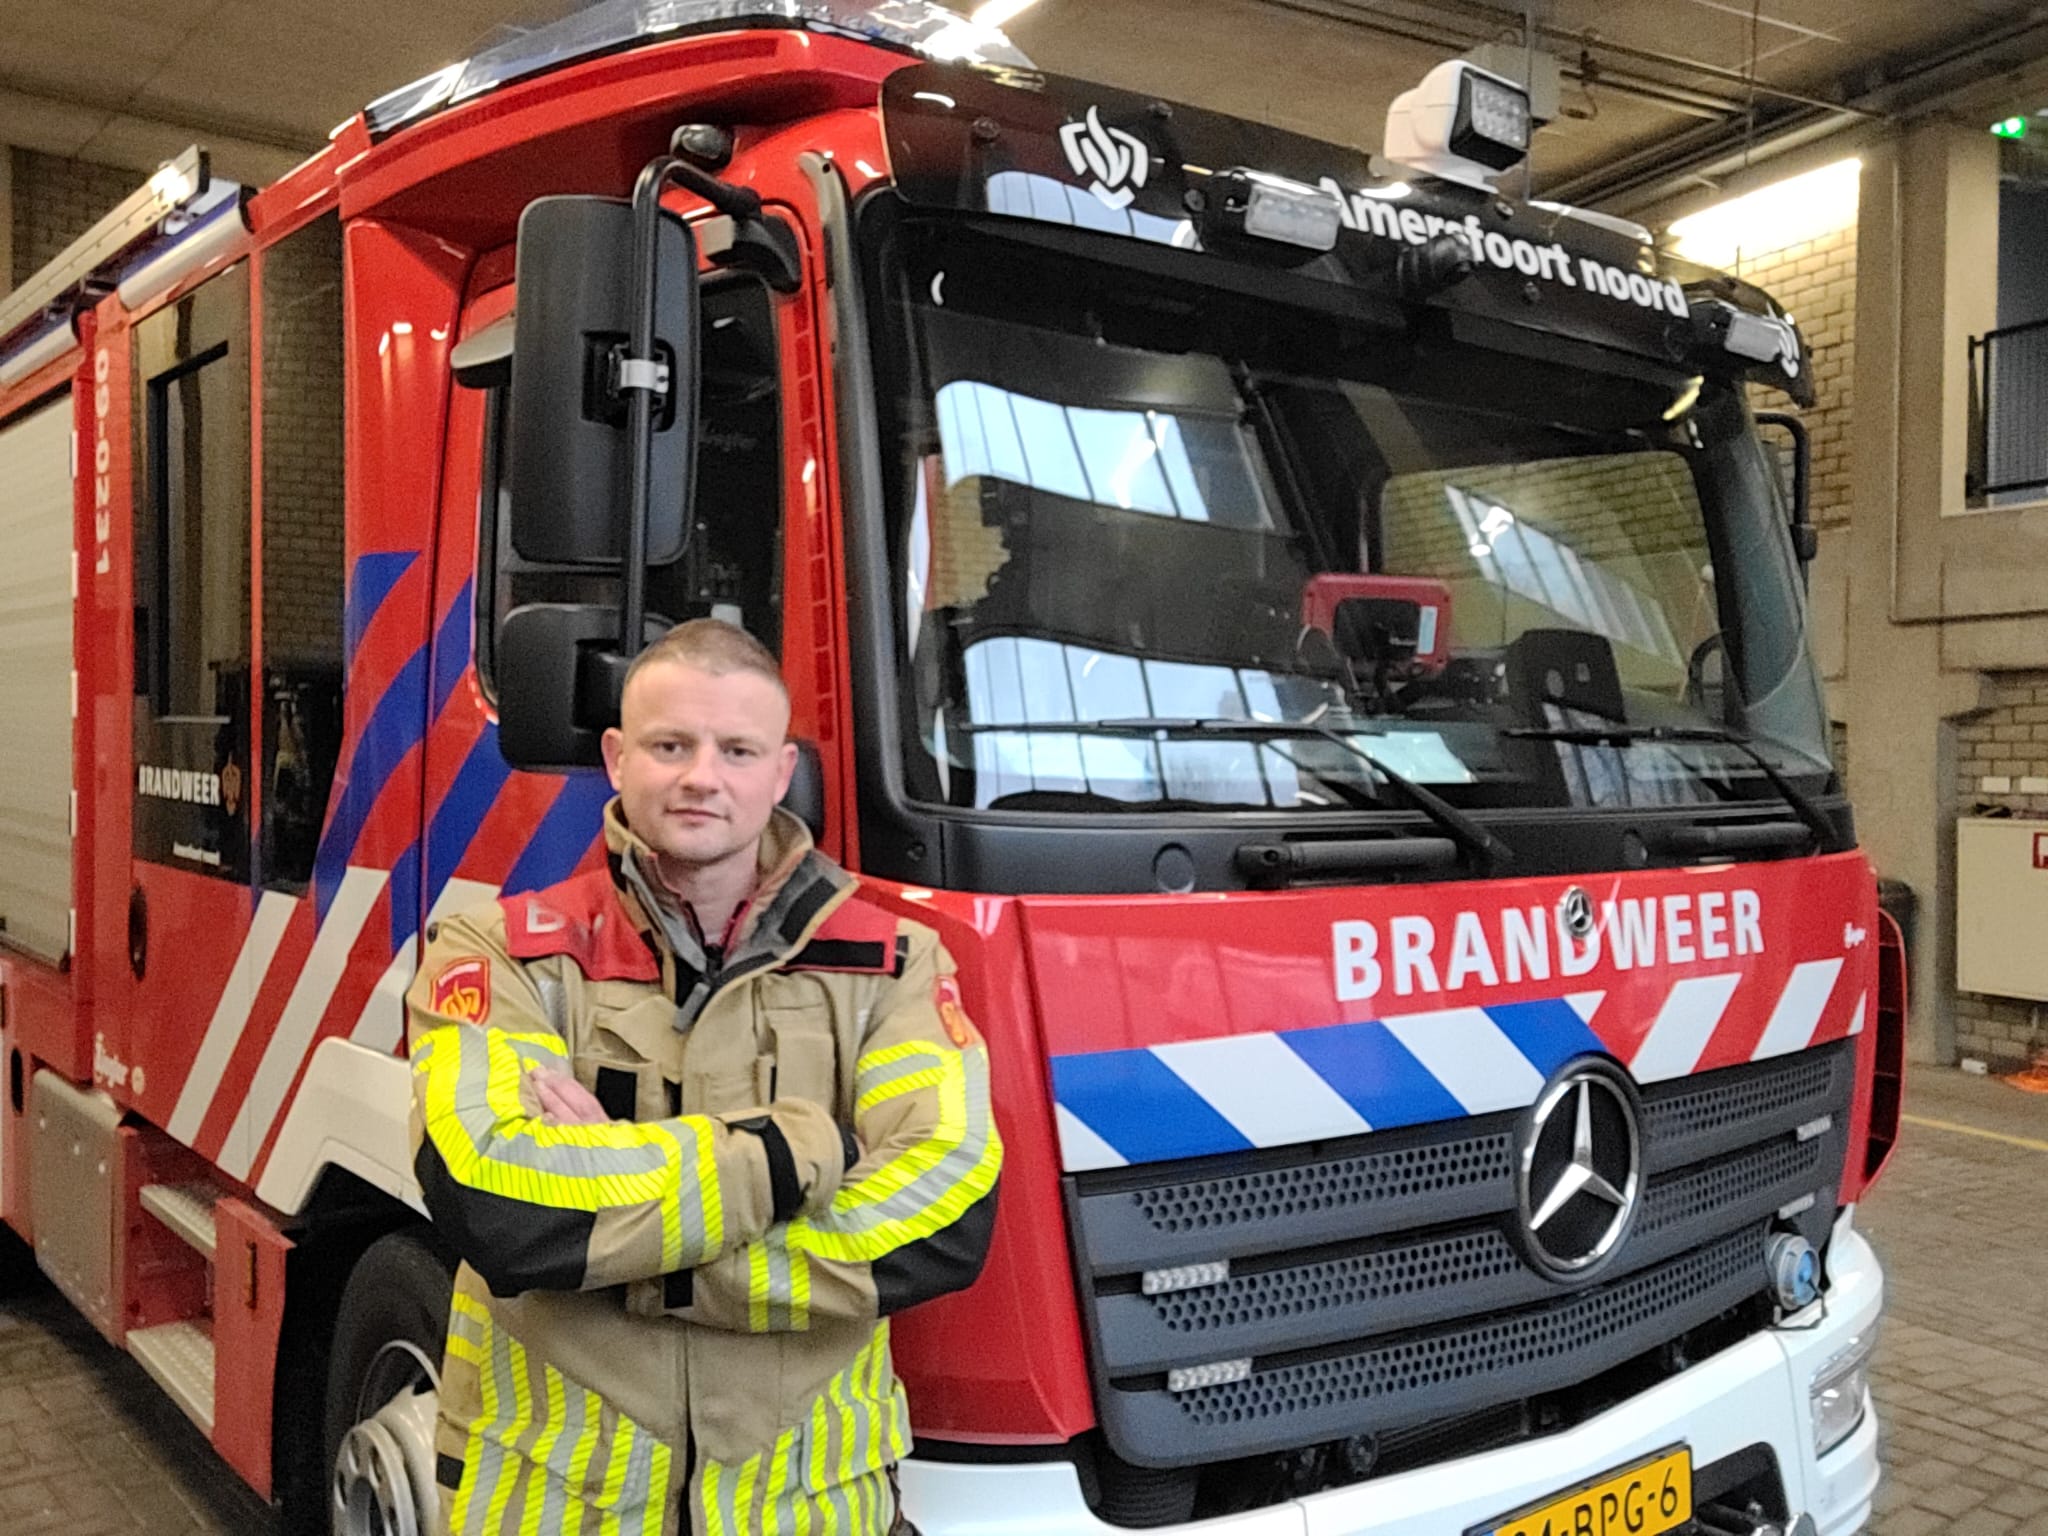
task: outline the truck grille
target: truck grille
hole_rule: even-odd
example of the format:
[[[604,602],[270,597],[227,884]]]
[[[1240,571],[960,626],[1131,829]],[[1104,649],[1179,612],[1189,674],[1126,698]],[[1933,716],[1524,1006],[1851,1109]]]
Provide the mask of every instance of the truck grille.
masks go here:
[[[1764,1289],[1763,1238],[1773,1214],[1812,1194],[1812,1207],[1795,1219],[1818,1247],[1831,1226],[1847,1131],[1852,1042],[1656,1086],[1643,1091],[1645,1200],[1622,1253],[1594,1284],[1573,1288],[1551,1281],[1522,1257],[1515,1214],[1513,1112],[1266,1152],[1076,1175],[1067,1182],[1102,1425],[1117,1454],[1142,1466],[1196,1465],[1483,1412],[1590,1379],[1723,1313]],[[1230,1274],[1214,1284],[1147,1296],[1139,1284],[1143,1271],[1229,1260]],[[1168,1371],[1249,1360],[1242,1379],[1170,1392]]]

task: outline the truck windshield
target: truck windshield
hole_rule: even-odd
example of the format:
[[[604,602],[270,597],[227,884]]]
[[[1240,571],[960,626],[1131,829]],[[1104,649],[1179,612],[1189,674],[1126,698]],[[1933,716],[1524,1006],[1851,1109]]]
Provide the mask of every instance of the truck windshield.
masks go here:
[[[904,761],[912,794],[930,803],[997,811],[1296,810],[1376,804],[1375,760],[1459,807],[1620,807],[1777,797],[1754,757],[1712,734],[1738,733],[1802,792],[1830,786],[1826,724],[1776,477],[1736,388],[1581,348],[1482,345],[1439,314],[1397,329],[1199,283],[1211,257],[1166,255],[1193,275],[1160,276],[996,238],[953,221],[886,220],[879,257],[884,434]],[[1598,726],[1693,728],[1697,739],[1556,740],[1539,732]],[[1187,728],[1214,721],[1304,725],[1303,732]]]

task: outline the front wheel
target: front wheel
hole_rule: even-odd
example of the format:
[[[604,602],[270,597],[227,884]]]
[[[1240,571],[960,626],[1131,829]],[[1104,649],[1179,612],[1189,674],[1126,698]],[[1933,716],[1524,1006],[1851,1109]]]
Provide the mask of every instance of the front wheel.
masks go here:
[[[332,1344],[324,1417],[329,1526],[334,1536],[431,1536],[439,1529],[435,1445],[440,1367],[453,1291],[454,1268],[420,1229],[391,1233],[369,1246],[353,1269],[342,1298]]]

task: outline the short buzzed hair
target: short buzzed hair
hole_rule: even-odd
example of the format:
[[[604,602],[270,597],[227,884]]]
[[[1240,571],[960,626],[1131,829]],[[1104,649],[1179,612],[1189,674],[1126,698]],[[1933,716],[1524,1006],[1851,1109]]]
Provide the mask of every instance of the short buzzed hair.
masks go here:
[[[754,673],[769,680],[788,698],[788,689],[775,656],[758,640],[738,626],[717,618],[698,618],[677,625],[642,650],[628,668],[621,693],[643,669],[658,663],[676,662],[719,677],[740,672]]]

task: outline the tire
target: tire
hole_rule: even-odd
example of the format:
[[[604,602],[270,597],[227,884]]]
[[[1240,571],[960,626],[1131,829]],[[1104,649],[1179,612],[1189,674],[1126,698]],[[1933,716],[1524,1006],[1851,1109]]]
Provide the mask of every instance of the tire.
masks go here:
[[[342,1293],[328,1356],[319,1477],[302,1479],[286,1527],[297,1536],[389,1529],[389,1523],[345,1517],[338,1488],[352,1488],[358,1497],[371,1497],[371,1487],[411,1486],[423,1534],[438,1530],[433,1473],[432,1412],[451,1304],[455,1266],[426,1228],[408,1228],[377,1239],[359,1258]],[[350,1457],[344,1477],[344,1443]]]
[[[39,1273],[33,1249],[14,1232],[6,1227],[0,1227],[0,1296],[12,1296],[28,1289]]]

